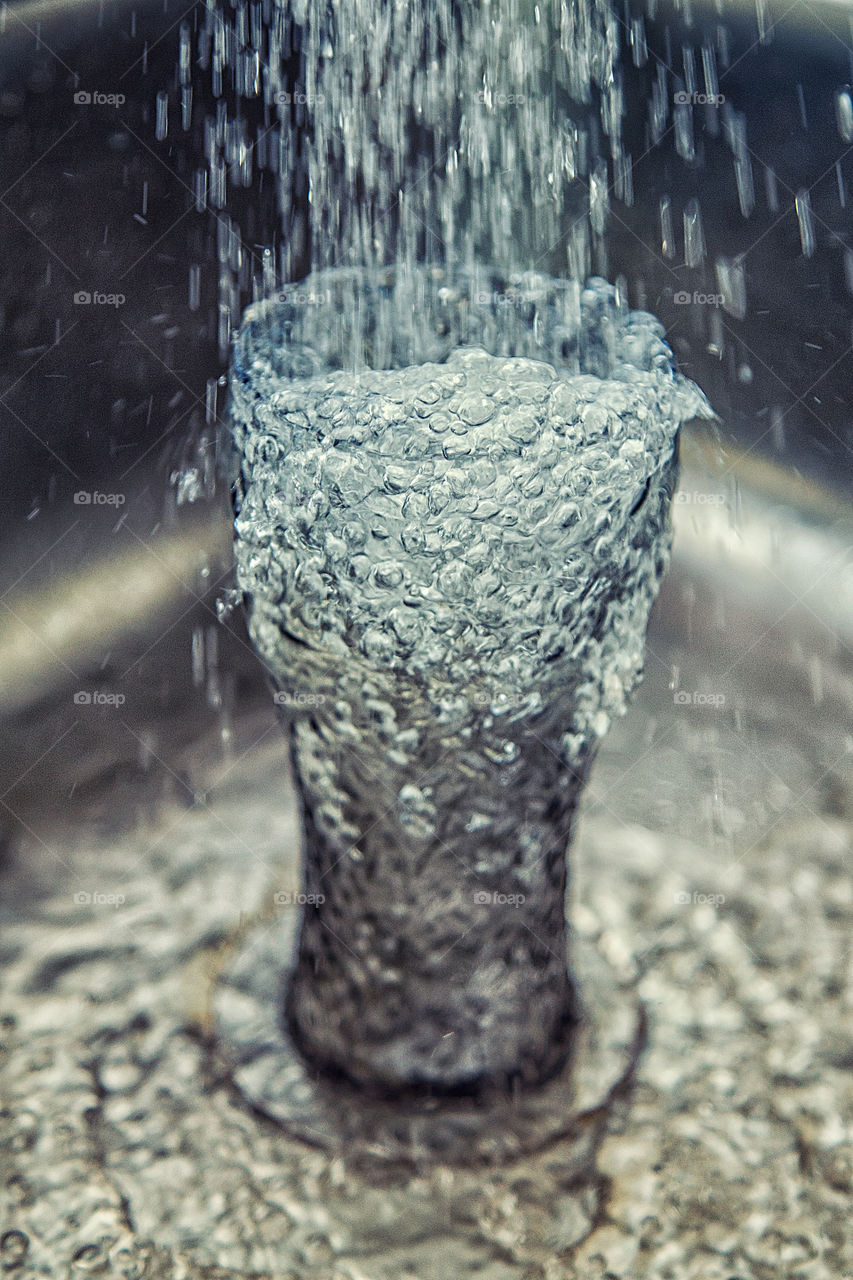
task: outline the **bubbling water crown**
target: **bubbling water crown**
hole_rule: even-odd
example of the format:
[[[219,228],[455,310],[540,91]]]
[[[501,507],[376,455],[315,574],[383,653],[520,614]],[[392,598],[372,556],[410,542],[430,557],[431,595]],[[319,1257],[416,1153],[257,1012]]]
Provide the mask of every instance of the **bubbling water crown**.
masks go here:
[[[647,617],[668,557],[677,432],[682,420],[711,413],[702,394],[676,372],[656,319],[624,309],[614,288],[596,279],[583,290],[538,276],[502,280],[489,270],[458,278],[425,269],[400,273],[321,272],[298,287],[321,302],[271,301],[250,308],[236,346],[232,386],[234,431],[241,462],[236,530],[239,583],[250,602],[250,632],[278,687],[311,695],[284,700],[305,821],[307,890],[323,889],[323,901],[307,909],[288,1009],[293,1035],[310,1058],[362,1082],[460,1087],[521,1072],[529,1079],[546,1077],[566,1055],[571,994],[565,960],[565,854],[578,795],[598,742],[640,677]]]

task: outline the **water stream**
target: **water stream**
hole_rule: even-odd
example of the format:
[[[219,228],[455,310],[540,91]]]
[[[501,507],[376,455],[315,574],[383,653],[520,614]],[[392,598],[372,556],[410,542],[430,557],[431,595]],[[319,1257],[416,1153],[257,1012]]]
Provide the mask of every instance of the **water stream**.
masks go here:
[[[617,171],[624,161],[613,19],[605,5],[477,7],[443,2],[434,5],[314,4],[270,15],[264,89],[279,107],[293,102],[277,73],[283,51],[298,48],[312,272],[249,309],[238,334],[231,385],[235,443],[239,454],[237,561],[253,639],[287,706],[306,827],[306,912],[287,1004],[290,1032],[312,1062],[367,1084],[458,1086],[552,1076],[564,1060],[574,1011],[564,952],[565,856],[577,799],[599,740],[639,679],[647,617],[668,556],[677,428],[685,419],[712,414],[700,392],[678,375],[654,318],[628,309],[623,289],[585,278],[594,241],[601,261],[609,176],[602,140]],[[279,174],[279,208],[286,219],[300,168],[294,151]],[[562,281],[531,268],[562,259]],[[572,203],[580,211],[568,238],[559,230]]]
[[[363,1162],[309,1130],[297,1141],[246,1099],[263,1091],[266,1023],[238,983],[227,994],[251,1046],[242,1095],[220,1060],[219,976],[254,928],[292,940],[302,906],[298,819],[286,743],[239,623],[220,628],[196,597],[224,578],[228,513],[197,521],[191,553],[166,538],[149,553],[126,512],[135,561],[117,561],[98,598],[88,577],[50,581],[41,612],[19,610],[20,714],[4,748],[10,807],[27,817],[5,860],[1,1262],[11,1275],[264,1280],[703,1280],[833,1279],[851,1272],[850,918],[850,534],[837,506],[803,516],[788,473],[757,494],[744,459],[696,436],[675,508],[677,536],[633,706],[607,733],[588,784],[572,861],[571,940],[647,1006],[650,1030],[631,1099],[602,1121],[600,1059],[580,1080],[587,1149],[563,1138],[535,1151],[512,1150],[512,1117],[503,1115],[494,1164]],[[539,781],[515,754],[530,724],[578,763],[617,716],[641,663],[645,615],[660,569],[605,653],[591,628],[560,653],[565,611],[613,593],[586,569],[598,538],[618,549],[638,526],[661,555],[677,424],[708,407],[671,358],[699,353],[745,406],[770,362],[795,392],[761,391],[753,426],[794,469],[797,415],[845,413],[844,383],[811,384],[840,353],[823,335],[832,323],[848,342],[845,155],[810,194],[805,188],[826,131],[850,144],[847,44],[818,87],[771,63],[780,16],[759,0],[754,31],[723,8],[630,11],[588,1],[396,4],[208,0],[174,22],[175,80],[145,81],[150,120],[130,122],[180,173],[176,205],[142,191],[124,271],[176,217],[198,227],[174,256],[187,350],[202,336],[225,365],[236,337],[234,418],[243,465],[238,551],[243,585],[259,598],[253,637],[319,779],[340,761],[314,726],[335,708],[344,638],[380,669],[419,663],[452,735],[471,729],[492,773],[519,778],[535,806]],[[513,867],[476,865],[463,904],[488,891],[515,919],[542,891],[530,850],[546,824],[531,814]],[[213,500],[217,382],[211,357],[204,434],[174,466],[178,513]],[[359,602],[359,634],[328,626],[330,655],[299,668],[273,622],[276,609],[308,634],[336,591]],[[458,785],[455,776],[387,796],[395,822],[428,845]],[[92,450],[120,457],[150,410],[145,367],[126,391],[127,329],[121,326],[114,382],[137,418],[92,435]],[[86,684],[113,703],[80,707],[48,685],[36,631],[56,617],[59,585],[65,612],[47,636]],[[187,373],[175,329],[143,289],[133,321],[166,372]],[[790,137],[790,167],[740,111],[757,49],[773,125]],[[380,696],[373,727],[406,769],[415,751],[397,705]],[[543,625],[518,648],[472,651],[473,623],[524,632],[530,609]],[[166,580],[193,615],[173,631],[143,631]],[[55,381],[21,382],[19,411],[61,417]],[[24,179],[9,198],[61,257],[78,259],[39,207],[23,208]],[[258,949],[243,965],[263,975],[279,1009],[281,951]],[[489,802],[458,817],[473,850],[502,813]],[[466,673],[438,690],[434,656],[450,642]],[[128,627],[119,585],[141,561],[148,571]],[[581,668],[591,684],[564,722],[556,698]],[[291,597],[286,539],[314,558]],[[641,243],[626,225],[636,182],[645,184]],[[622,113],[632,70],[645,76],[634,118]],[[76,347],[84,374],[86,425],[95,348]],[[346,1100],[337,1131],[365,1141]],[[432,929],[447,922],[443,899],[421,921]],[[645,308],[663,312],[668,288],[668,338]],[[144,447],[173,422],[163,408]],[[331,831],[347,823],[316,806]],[[795,347],[805,378],[788,375]],[[76,164],[57,146],[58,170]]]

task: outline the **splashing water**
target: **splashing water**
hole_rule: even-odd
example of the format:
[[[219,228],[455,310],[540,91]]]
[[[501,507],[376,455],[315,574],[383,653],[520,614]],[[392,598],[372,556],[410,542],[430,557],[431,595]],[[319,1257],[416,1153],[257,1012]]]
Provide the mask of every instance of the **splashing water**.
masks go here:
[[[592,231],[600,242],[607,199],[606,170],[594,112],[570,103],[589,104],[593,85],[601,86],[600,118],[614,157],[620,154],[621,101],[615,21],[607,6],[594,0],[541,8],[519,2],[483,6],[442,0],[428,6],[359,3],[306,6],[308,36],[302,63],[307,100],[313,104],[308,178],[312,208],[311,245],[315,266],[391,262],[499,262],[507,268],[559,265],[578,277],[588,272],[589,253],[585,202]],[[565,243],[561,234],[568,207],[580,225]]]
[[[630,159],[623,154],[615,20],[604,0],[573,0],[544,10],[515,0],[484,6],[440,0],[428,6],[304,0],[284,10],[209,10],[210,63],[218,92],[228,65],[238,93],[278,109],[277,191],[286,241],[264,257],[261,302],[246,313],[234,350],[232,421],[242,464],[237,529],[238,582],[250,604],[252,637],[284,700],[305,821],[307,877],[316,901],[306,910],[287,1012],[293,1037],[310,1059],[366,1084],[449,1086],[549,1077],[564,1061],[571,1010],[564,925],[565,857],[577,797],[597,743],[639,678],[647,617],[667,558],[677,430],[683,419],[710,412],[700,392],[673,373],[671,354],[653,317],[628,311],[623,288],[587,279],[593,262],[603,274],[611,165],[618,194],[629,199]],[[208,140],[225,139],[210,189],[250,165],[244,122],[223,112]],[[315,269],[301,284],[282,284],[307,257]],[[498,894],[500,909],[483,916],[481,893]]]
[[[421,269],[391,277],[337,270],[315,274],[299,287],[310,303],[271,301],[250,308],[237,344],[232,387],[235,433],[242,464],[237,532],[238,577],[252,601],[255,640],[278,672],[291,668],[281,657],[281,634],[343,653],[350,647],[389,670],[428,675],[430,664],[443,657],[455,612],[482,603],[487,628],[499,636],[520,616],[532,640],[500,657],[465,625],[457,630],[472,643],[471,660],[455,655],[454,682],[488,684],[479,701],[489,706],[509,684],[528,687],[537,661],[562,655],[574,666],[603,659],[580,615],[593,617],[611,588],[606,568],[618,563],[627,577],[649,552],[649,542],[617,546],[658,485],[665,501],[677,430],[686,418],[713,416],[702,392],[675,371],[661,325],[646,313],[628,311],[615,288],[597,279],[584,288],[539,276],[504,277],[481,271],[461,281]],[[593,711],[578,704],[577,715],[586,728],[622,708],[624,683],[598,672]],[[617,648],[632,671],[640,665],[647,609],[638,609],[634,634],[622,633]],[[664,555],[668,520],[659,512]],[[560,629],[570,617],[574,624],[567,638]],[[300,555],[311,561],[297,574]]]
[[[205,124],[206,167],[195,174],[196,200],[227,211],[230,190],[251,186],[255,170],[267,171],[276,186],[281,220],[281,241],[262,250],[262,270],[254,277],[257,297],[313,268],[428,263],[446,266],[490,262],[584,280],[593,267],[603,274],[608,270],[603,238],[611,188],[625,201],[631,200],[631,158],[621,147],[623,105],[617,21],[606,0],[566,0],[550,7],[517,0],[482,5],[452,0],[396,5],[360,0],[252,4],[208,0],[199,34],[196,77],[206,72],[218,105]],[[220,303],[232,317],[246,259],[228,248],[230,218],[219,214],[222,234]],[[178,79],[186,91],[191,81],[190,31],[183,26]],[[263,109],[252,138],[253,106]]]
[[[242,464],[237,529],[238,582],[250,604],[252,636],[294,721],[294,762],[305,815],[308,878],[325,888],[305,915],[289,1006],[290,1029],[311,1060],[368,1083],[459,1086],[521,1074],[539,1080],[560,1067],[570,1009],[564,934],[565,853],[578,794],[598,741],[640,677],[646,620],[667,558],[677,430],[684,418],[711,412],[700,393],[673,373],[671,354],[653,317],[628,311],[623,289],[588,277],[593,263],[603,275],[611,168],[618,195],[630,198],[630,158],[623,153],[615,18],[604,0],[573,0],[545,9],[514,0],[482,6],[443,0],[428,5],[304,0],[285,8],[209,8],[201,49],[219,96],[229,67],[238,99],[256,97],[278,112],[276,174],[284,237],[277,253],[264,251],[260,303],[247,311],[234,349],[232,421]],[[229,119],[224,97],[208,138],[214,204],[222,198],[226,173],[249,182],[252,162],[244,118]],[[503,908],[484,919],[477,895],[497,892]],[[307,259],[315,270],[299,284],[286,283]],[[390,817],[368,780],[396,799]],[[230,254],[227,224],[220,237],[224,265]],[[227,335],[230,310],[223,301],[220,336]],[[696,255],[705,256],[697,212]]]
[[[458,1086],[507,1078],[546,1079],[565,1056],[568,995],[564,921],[565,857],[577,797],[596,746],[640,676],[647,619],[667,558],[676,433],[683,419],[710,413],[701,393],[674,372],[660,325],[649,315],[627,311],[614,288],[596,279],[585,290],[541,277],[509,278],[481,272],[465,282],[420,269],[377,279],[350,271],[317,272],[302,286],[312,302],[267,302],[249,310],[236,347],[232,394],[241,469],[237,531],[238,581],[251,602],[251,637],[275,679],[285,718],[294,725],[294,760],[305,812],[309,895],[290,998],[290,1025],[311,1060],[367,1084]]]

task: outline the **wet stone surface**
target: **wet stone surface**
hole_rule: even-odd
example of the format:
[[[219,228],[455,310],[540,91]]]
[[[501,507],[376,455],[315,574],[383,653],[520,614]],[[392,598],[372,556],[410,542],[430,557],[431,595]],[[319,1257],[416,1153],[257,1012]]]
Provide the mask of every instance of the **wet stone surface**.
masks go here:
[[[653,715],[673,736],[673,756],[656,757],[690,796],[702,785],[678,749],[678,708],[655,705],[650,689],[604,746],[575,848],[574,930],[638,985],[651,1015],[650,1039],[631,1108],[598,1154],[598,1174],[581,1180],[560,1145],[501,1169],[366,1172],[293,1141],[244,1110],[212,1067],[206,1044],[207,979],[225,938],[256,912],[292,910],[274,899],[298,890],[295,811],[285,800],[285,746],[276,730],[242,759],[238,756],[272,727],[269,722],[240,725],[231,762],[191,766],[208,798],[189,809],[165,809],[150,826],[113,839],[78,826],[22,838],[4,870],[4,976],[1,1260],[14,1277],[260,1277],[278,1280],[440,1280],[479,1273],[491,1280],[725,1280],[729,1277],[836,1280],[853,1269],[849,1229],[853,1116],[850,1064],[850,825],[825,813],[780,825],[754,849],[746,838],[726,858],[682,835],[656,835],[641,823],[618,780],[640,754],[626,736]],[[804,785],[821,774],[816,760],[775,758],[777,770]],[[123,903],[73,901],[78,893],[123,895]],[[730,768],[750,777],[744,761],[732,760]]]

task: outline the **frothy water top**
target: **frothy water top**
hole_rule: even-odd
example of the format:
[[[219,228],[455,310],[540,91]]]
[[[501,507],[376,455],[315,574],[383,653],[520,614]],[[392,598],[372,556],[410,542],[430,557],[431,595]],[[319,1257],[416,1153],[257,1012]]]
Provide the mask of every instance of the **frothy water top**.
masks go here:
[[[336,311],[295,315],[293,303],[251,309],[238,344],[232,383],[235,428],[242,465],[237,551],[240,583],[252,600],[252,626],[259,649],[281,667],[281,633],[311,649],[361,659],[371,667],[446,685],[451,661],[454,682],[486,700],[532,688],[547,662],[558,680],[589,687],[588,699],[579,698],[576,727],[580,733],[603,732],[605,719],[620,711],[641,662],[646,615],[666,554],[670,464],[680,422],[711,413],[701,392],[677,373],[654,317],[620,310],[614,288],[598,280],[582,293],[574,334],[586,336],[581,350],[553,308],[516,322],[522,354],[492,354],[480,346],[452,346],[442,359],[386,370],[346,369],[333,357]],[[650,581],[634,602],[620,605],[619,626],[603,627],[603,614],[640,574]],[[455,337],[451,329],[428,331],[421,316],[421,346],[435,350]],[[662,542],[657,557],[646,524],[650,518]],[[334,287],[334,276],[314,280],[314,287]],[[337,338],[352,338],[350,325]]]
[[[540,281],[541,297],[519,296],[512,306],[429,271],[395,275],[393,284],[348,275],[349,305],[337,305],[340,276],[316,274],[307,299],[252,308],[237,342],[232,383],[234,428],[240,456],[237,529],[238,581],[250,604],[250,634],[284,697],[306,829],[306,885],[325,900],[305,917],[288,1002],[290,1025],[309,1061],[343,1071],[356,1082],[454,1087],[507,1079],[544,1080],[565,1061],[573,1020],[565,960],[565,856],[576,799],[594,750],[641,675],[647,616],[667,560],[677,431],[683,419],[709,412],[701,392],[676,374],[658,322],[621,306],[615,290],[600,279],[574,298],[559,281]],[[498,910],[482,912],[482,892],[502,894]]]

